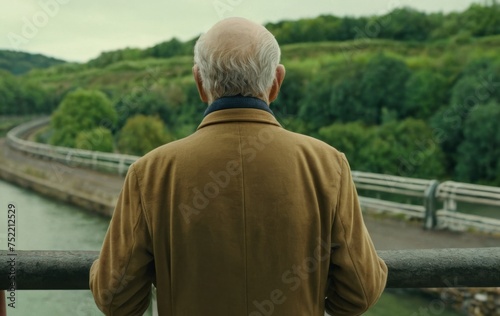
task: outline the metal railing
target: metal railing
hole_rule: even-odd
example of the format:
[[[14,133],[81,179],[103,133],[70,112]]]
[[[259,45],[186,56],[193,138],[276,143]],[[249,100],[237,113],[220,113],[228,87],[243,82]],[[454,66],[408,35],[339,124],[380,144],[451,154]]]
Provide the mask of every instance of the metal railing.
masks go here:
[[[7,137],[7,143],[12,148],[34,156],[40,157],[60,162],[67,165],[75,167],[83,167],[116,173],[122,175],[126,173],[129,166],[139,158],[138,156],[120,154],[106,153],[81,149],[62,147],[38,143],[22,139],[23,136],[30,132],[48,124],[50,122],[50,118],[45,117],[20,125],[8,132]]]
[[[398,202],[370,197],[360,196],[360,203],[364,209],[371,209],[398,214],[402,214],[411,218],[418,218],[424,220],[425,228],[432,229],[436,224],[436,220],[434,215],[435,203],[435,191],[439,182],[435,180],[420,179],[356,171],[352,171],[353,179],[358,190],[368,190],[374,192],[386,193],[409,197],[418,198],[420,204],[414,204],[407,202]]]
[[[436,211],[438,222],[440,228],[447,228],[455,230],[459,230],[474,229],[487,232],[497,231],[500,226],[500,219],[496,219],[480,215],[470,214],[471,213],[477,212],[477,206],[493,206],[495,210],[500,215],[500,188],[488,186],[447,181],[442,183],[437,187],[436,196],[439,200],[443,201],[443,207]],[[461,204],[460,209],[457,204]],[[474,209],[470,206],[474,204]]]
[[[500,233],[500,220],[490,216],[466,214],[456,210],[457,202],[467,202],[479,205],[500,206],[500,188],[447,181],[440,184],[437,180],[420,179],[356,171],[352,171],[353,179],[358,190],[363,190],[377,193],[398,195],[400,197],[409,197],[407,201],[395,201],[383,198],[360,196],[360,203],[364,209],[368,209],[399,214],[409,217],[422,219],[426,229],[441,228],[446,228],[458,230],[474,229],[490,233]],[[50,118],[42,118],[21,125],[11,130],[7,135],[7,141],[10,147],[29,154],[47,159],[58,161],[71,166],[84,167],[115,172],[121,175],[125,174],[129,166],[139,158],[138,156],[104,153],[79,149],[54,146],[32,142],[22,139],[28,133],[49,123]],[[443,203],[444,207],[438,210],[438,203]],[[497,216],[500,218],[500,208]]]
[[[431,180],[401,177],[389,175],[353,171],[353,179],[358,190],[367,190],[384,194],[394,194],[400,197],[408,197],[413,198],[413,202],[406,201],[399,202],[378,198],[360,196],[360,204],[365,209],[401,214],[407,217],[423,219],[425,229],[442,228],[459,231],[474,230],[489,233],[500,233],[500,188],[496,187],[448,181],[440,183],[436,180]],[[480,210],[490,206],[488,214]],[[457,204],[461,205],[460,209]]]
[[[468,287],[500,287],[500,248],[459,248],[455,249],[423,249],[378,251],[379,256],[386,262],[389,271],[387,284],[386,288],[419,288]],[[83,290],[89,288],[89,272],[92,262],[98,257],[99,253],[95,251],[17,251],[15,255],[15,274],[16,290]],[[10,289],[12,280],[7,277],[12,270],[12,261],[13,255],[7,251],[0,251],[0,274],[6,277],[0,277],[0,289]]]

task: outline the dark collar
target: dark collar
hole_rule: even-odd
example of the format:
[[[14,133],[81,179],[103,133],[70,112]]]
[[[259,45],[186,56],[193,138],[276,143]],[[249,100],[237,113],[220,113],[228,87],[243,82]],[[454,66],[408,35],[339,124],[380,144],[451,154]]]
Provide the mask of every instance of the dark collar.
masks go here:
[[[211,113],[217,111],[226,109],[243,108],[251,108],[263,110],[268,112],[274,116],[274,114],[267,104],[262,100],[257,98],[251,97],[246,97],[238,95],[236,96],[223,97],[216,100],[211,104],[208,107],[204,113],[204,117]]]

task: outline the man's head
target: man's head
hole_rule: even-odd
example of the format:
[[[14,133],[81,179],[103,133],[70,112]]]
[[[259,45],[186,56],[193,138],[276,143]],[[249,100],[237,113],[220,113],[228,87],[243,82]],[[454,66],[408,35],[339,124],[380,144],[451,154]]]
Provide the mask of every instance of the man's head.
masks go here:
[[[203,102],[211,103],[220,97],[237,95],[250,96],[262,99],[268,104],[276,98],[285,74],[284,67],[279,64],[281,52],[278,44],[273,35],[264,27],[243,18],[230,18],[221,21],[213,26],[209,31],[201,36],[195,45],[193,73]]]

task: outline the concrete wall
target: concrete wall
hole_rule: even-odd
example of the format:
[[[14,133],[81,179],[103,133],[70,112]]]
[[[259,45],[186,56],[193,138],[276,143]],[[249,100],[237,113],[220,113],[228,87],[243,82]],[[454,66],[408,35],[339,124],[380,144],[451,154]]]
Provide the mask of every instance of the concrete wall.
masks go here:
[[[0,179],[39,193],[45,196],[75,205],[99,214],[110,217],[114,211],[115,201],[112,201],[108,198],[100,198],[101,196],[99,187],[95,187],[95,191],[94,194],[90,192],[84,192],[74,189],[70,186],[61,185],[58,183],[51,180],[31,175],[11,167],[13,165],[0,164]]]

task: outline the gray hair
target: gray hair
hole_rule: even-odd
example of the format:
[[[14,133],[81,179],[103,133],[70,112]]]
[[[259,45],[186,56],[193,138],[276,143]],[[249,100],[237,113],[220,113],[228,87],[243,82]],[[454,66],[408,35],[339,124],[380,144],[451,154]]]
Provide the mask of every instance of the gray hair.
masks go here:
[[[218,45],[213,45],[207,44],[203,35],[198,40],[194,48],[194,62],[198,67],[204,91],[211,97],[212,101],[225,96],[231,96],[240,94],[244,96],[261,97],[267,97],[267,93],[271,87],[274,79],[277,66],[279,65],[281,54],[280,48],[274,36],[265,29],[262,29],[259,43],[254,43],[236,44],[228,48],[218,49]]]

